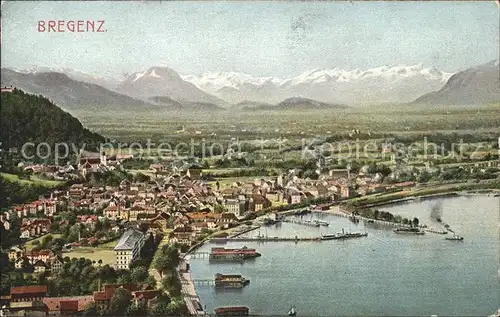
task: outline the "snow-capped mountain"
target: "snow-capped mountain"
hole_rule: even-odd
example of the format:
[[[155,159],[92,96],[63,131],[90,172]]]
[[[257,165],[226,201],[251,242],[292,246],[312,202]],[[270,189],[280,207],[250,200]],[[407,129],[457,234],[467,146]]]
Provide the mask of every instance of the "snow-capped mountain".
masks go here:
[[[165,66],[152,67],[142,72],[138,72],[131,75],[126,78],[118,84],[116,90],[119,92],[136,98],[147,99],[154,96],[164,96],[176,101],[183,102],[199,102],[219,104],[225,103],[216,97],[200,89],[193,84],[183,80],[177,72],[170,68]]]
[[[424,68],[422,64],[410,66],[385,66],[363,70],[356,69],[349,71],[337,68],[327,70],[317,69],[305,72],[295,77],[285,79],[274,77],[254,77],[248,74],[233,72],[213,72],[200,75],[189,75],[181,76],[184,80],[192,83],[206,92],[232,103],[237,103],[247,100],[269,103],[276,103],[288,98],[295,97],[309,98],[328,103],[359,104],[368,104],[394,102],[395,103],[411,101],[425,93],[438,90],[445,84],[452,74],[440,71],[434,68]]]

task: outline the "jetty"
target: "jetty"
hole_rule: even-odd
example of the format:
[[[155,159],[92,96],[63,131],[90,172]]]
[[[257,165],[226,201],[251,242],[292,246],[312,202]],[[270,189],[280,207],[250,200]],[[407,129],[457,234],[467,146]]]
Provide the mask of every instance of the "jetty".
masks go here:
[[[292,237],[288,237],[266,236],[257,236],[255,237],[243,237],[227,238],[226,241],[231,242],[285,242],[289,241],[287,242],[293,241],[291,242],[306,241],[319,241],[322,239],[319,237],[297,237],[299,236]]]
[[[328,210],[327,212],[334,215],[341,217],[359,220],[363,220],[365,222],[370,223],[374,223],[382,225],[397,227],[411,227],[410,225],[406,225],[401,223],[392,222],[383,220],[367,218],[360,215],[354,215],[350,212],[339,207],[340,208]],[[425,227],[421,225],[419,227],[423,228]]]

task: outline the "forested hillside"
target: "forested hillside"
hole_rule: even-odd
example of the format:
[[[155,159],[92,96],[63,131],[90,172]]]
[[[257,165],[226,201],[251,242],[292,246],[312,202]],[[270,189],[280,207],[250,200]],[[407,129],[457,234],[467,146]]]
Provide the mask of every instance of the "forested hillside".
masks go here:
[[[77,144],[87,143],[95,145],[104,141],[104,137],[83,127],[79,120],[68,113],[62,110],[47,99],[42,96],[38,96],[25,93],[16,88],[13,92],[2,92],[1,97],[1,106],[0,110],[1,124],[0,140],[4,149],[10,147],[21,147],[24,143],[29,142],[37,143],[44,142],[51,144],[58,142],[65,142]]]

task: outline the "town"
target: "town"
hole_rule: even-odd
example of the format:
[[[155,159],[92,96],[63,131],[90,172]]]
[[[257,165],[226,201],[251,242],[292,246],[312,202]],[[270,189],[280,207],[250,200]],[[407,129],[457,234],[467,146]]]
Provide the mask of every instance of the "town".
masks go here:
[[[181,258],[195,246],[214,237],[227,236],[232,230],[251,225],[253,219],[266,214],[317,204],[341,204],[351,206],[407,197],[440,193],[475,188],[490,188],[499,170],[499,160],[479,160],[469,164],[471,173],[486,175],[485,180],[452,179],[434,184],[430,181],[398,181],[398,173],[409,167],[397,163],[389,168],[374,164],[364,165],[354,172],[351,168],[322,169],[314,179],[305,176],[299,168],[286,171],[276,176],[229,182],[206,179],[202,166],[181,160],[151,164],[146,174],[127,171],[122,165],[132,157],[109,157],[104,153],[88,153],[74,165],[61,166],[19,163],[16,169],[24,175],[64,180],[68,185],[53,190],[33,201],[14,205],[0,214],[2,234],[3,267],[7,267],[2,272],[2,312],[9,315],[63,315],[80,313],[110,315],[133,311],[139,314],[148,311],[154,314],[186,314],[193,313],[189,302],[181,292]],[[437,172],[447,173],[444,168],[432,168],[427,164],[413,172],[420,174]],[[68,278],[80,273],[85,280],[79,287],[72,286]],[[125,302],[125,306],[116,303]]]

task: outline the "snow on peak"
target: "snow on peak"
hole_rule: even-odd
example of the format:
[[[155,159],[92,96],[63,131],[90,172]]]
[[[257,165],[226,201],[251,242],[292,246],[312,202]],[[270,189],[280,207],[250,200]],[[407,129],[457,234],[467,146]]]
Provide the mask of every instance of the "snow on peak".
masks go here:
[[[295,96],[302,96],[327,102],[336,101],[335,95],[339,92],[350,94],[359,94],[360,90],[363,94],[370,95],[372,90],[379,94],[394,95],[398,98],[405,94],[405,100],[409,98],[418,97],[420,93],[419,88],[425,93],[430,89],[440,89],[443,83],[447,81],[452,74],[443,72],[433,67],[427,68],[421,63],[413,65],[401,65],[391,66],[387,65],[363,70],[359,69],[347,70],[339,68],[325,69],[314,69],[305,71],[293,77],[288,78],[266,77],[254,77],[248,74],[237,72],[210,72],[199,75],[182,75],[182,79],[191,83],[203,90],[231,102],[239,102],[245,99],[271,103]],[[401,92],[394,91],[401,88]]]
[[[152,69],[148,76],[153,77],[154,77],[163,78],[155,73],[155,69]]]

